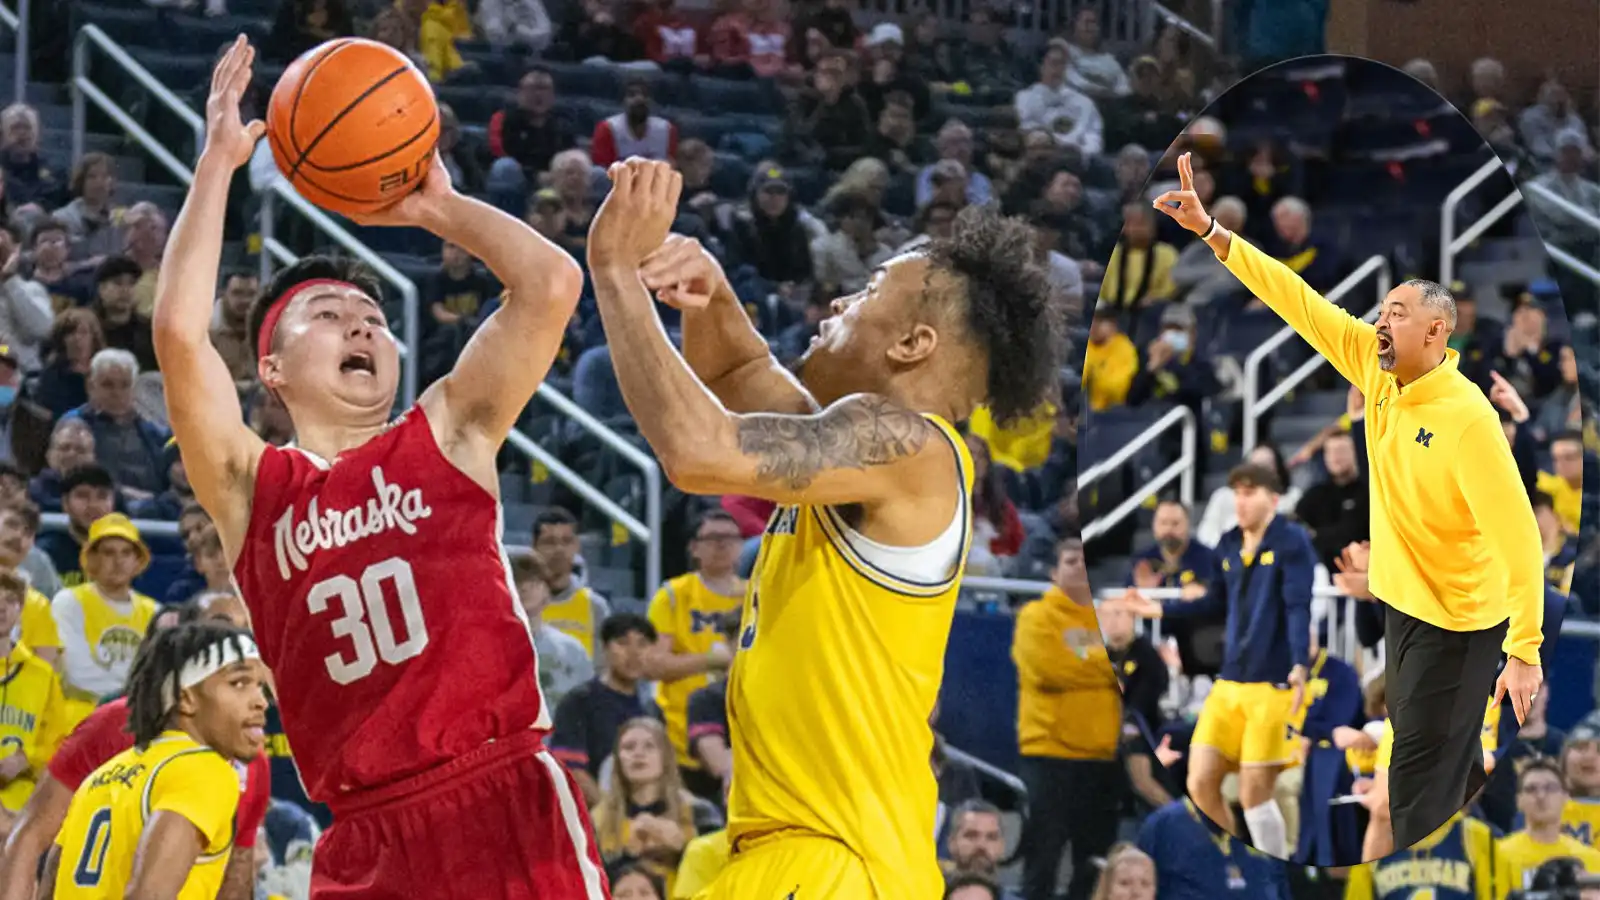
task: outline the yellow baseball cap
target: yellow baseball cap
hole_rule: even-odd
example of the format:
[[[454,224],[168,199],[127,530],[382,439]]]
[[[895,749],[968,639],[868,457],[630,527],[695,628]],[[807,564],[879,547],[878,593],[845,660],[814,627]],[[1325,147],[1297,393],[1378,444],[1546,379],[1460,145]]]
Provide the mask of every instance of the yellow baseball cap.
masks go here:
[[[140,560],[139,575],[150,565],[150,551],[143,541],[137,526],[126,516],[120,513],[111,513],[97,519],[90,527],[88,537],[80,551],[80,565],[86,573],[89,569],[89,556],[96,545],[103,540],[116,538],[125,540],[133,544],[139,552]]]

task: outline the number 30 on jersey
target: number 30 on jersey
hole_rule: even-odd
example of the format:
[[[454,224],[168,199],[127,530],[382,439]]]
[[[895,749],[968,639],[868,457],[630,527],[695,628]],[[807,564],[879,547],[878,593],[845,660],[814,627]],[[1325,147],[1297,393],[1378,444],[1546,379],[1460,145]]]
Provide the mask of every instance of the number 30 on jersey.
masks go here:
[[[339,685],[347,685],[370,675],[381,661],[390,665],[397,665],[419,655],[427,645],[428,636],[411,566],[401,557],[392,557],[370,565],[357,579],[342,574],[317,583],[306,596],[311,615],[319,616],[333,607],[340,616],[331,622],[333,636],[350,641],[349,651],[326,655],[325,662],[330,677]],[[400,616],[398,624],[390,613],[397,608]],[[390,593],[395,595],[394,605],[387,599]]]

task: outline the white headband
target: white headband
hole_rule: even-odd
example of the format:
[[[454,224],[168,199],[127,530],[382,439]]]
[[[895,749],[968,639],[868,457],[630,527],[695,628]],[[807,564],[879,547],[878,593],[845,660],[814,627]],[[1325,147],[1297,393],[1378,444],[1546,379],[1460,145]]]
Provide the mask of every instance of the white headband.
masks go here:
[[[192,688],[211,676],[236,663],[260,658],[257,646],[251,637],[243,634],[211,645],[185,663],[175,677],[175,684],[163,685],[163,708],[169,711],[176,706],[178,693],[183,689]]]

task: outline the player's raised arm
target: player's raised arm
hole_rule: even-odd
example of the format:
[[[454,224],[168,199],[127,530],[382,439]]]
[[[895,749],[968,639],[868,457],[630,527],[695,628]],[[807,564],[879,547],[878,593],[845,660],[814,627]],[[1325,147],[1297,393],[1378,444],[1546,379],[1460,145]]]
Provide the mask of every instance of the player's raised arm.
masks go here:
[[[1375,327],[1345,312],[1312,289],[1295,272],[1220,225],[1206,212],[1193,188],[1193,165],[1187,152],[1178,159],[1180,190],[1164,193],[1154,201],[1155,208],[1204,239],[1227,269],[1279,316],[1345,377],[1363,391],[1369,390],[1370,380],[1378,369],[1378,339]]]
[[[695,376],[668,339],[639,275],[640,261],[666,239],[681,188],[681,176],[663,164],[632,160],[612,167],[613,188],[592,224],[588,247],[591,272],[621,391],[639,426],[675,485],[692,493],[739,493],[787,504],[874,503],[937,477],[934,467],[955,467],[954,451],[926,418],[878,396],[855,394],[814,415],[732,414]]]
[[[646,258],[639,274],[647,288],[655,292],[657,299],[681,310],[683,355],[691,370],[729,410],[738,413],[816,413],[818,404],[778,360],[751,320],[717,260],[696,239],[670,234],[666,242]]]
[[[483,261],[506,288],[501,305],[473,334],[451,372],[429,389],[420,401],[441,438],[457,436],[468,439],[493,456],[547,373],[556,356],[582,290],[582,274],[575,259],[526,224],[489,205],[456,192],[441,161],[435,156],[422,187],[383,212],[357,217],[363,224],[422,227]]]
[[[158,279],[152,326],[155,352],[161,365],[171,425],[183,451],[184,463],[197,497],[218,522],[227,544],[236,550],[246,527],[248,481],[265,444],[246,426],[238,396],[226,364],[210,341],[209,332],[223,240],[224,221],[230,183],[235,171],[248,160],[265,126],[259,121],[241,122],[238,103],[250,80],[254,51],[242,35],[217,64],[206,106],[207,134],[189,194],[173,225]]]

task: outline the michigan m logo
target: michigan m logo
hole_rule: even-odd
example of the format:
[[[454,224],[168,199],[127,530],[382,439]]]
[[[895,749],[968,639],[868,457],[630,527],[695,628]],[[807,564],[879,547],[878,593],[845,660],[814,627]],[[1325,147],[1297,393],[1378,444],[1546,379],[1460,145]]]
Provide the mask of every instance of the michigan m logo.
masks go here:
[[[1433,436],[1433,434],[1420,427],[1415,441],[1425,447],[1430,447],[1430,441]]]

